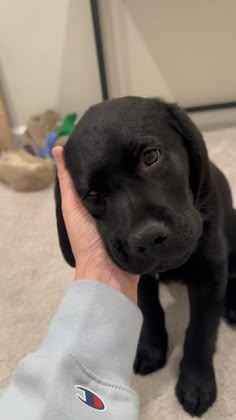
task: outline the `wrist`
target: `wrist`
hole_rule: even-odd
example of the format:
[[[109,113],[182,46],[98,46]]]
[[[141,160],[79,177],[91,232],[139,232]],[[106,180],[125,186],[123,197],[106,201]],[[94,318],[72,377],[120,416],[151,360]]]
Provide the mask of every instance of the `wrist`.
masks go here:
[[[97,281],[104,284],[125,295],[129,299],[135,303],[137,303],[137,291],[139,276],[135,275],[125,272],[117,267],[112,263],[105,266],[105,268],[103,264],[80,264],[76,265],[76,269],[75,273],[74,280],[81,280],[79,279],[88,280],[92,280]]]

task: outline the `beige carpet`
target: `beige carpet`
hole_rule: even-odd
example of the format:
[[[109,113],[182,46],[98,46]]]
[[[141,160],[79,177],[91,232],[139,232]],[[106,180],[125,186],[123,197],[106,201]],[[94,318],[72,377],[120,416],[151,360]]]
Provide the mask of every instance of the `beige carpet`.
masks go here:
[[[1,274],[0,295],[0,386],[6,385],[18,361],[28,352],[35,350],[46,330],[48,324],[72,278],[73,272],[63,261],[58,247],[54,212],[53,193],[51,189],[35,193],[15,193],[0,183],[0,232],[1,236],[0,247],[0,270]],[[165,368],[159,372],[145,378],[141,377],[134,378],[134,385],[140,395],[141,401],[141,420],[180,420],[189,419],[177,402],[174,395],[174,387],[177,379],[178,365],[181,354],[183,338],[188,316],[187,303],[185,288],[181,286],[172,285],[168,288],[162,287],[162,298],[167,314],[167,321],[170,338],[169,361]],[[219,335],[218,350],[215,359],[216,372],[218,385],[218,399],[215,405],[203,418],[209,420],[236,419],[236,333],[222,322]],[[231,128],[218,131],[212,131],[205,134],[211,157],[223,170],[230,182],[236,199],[236,129]]]

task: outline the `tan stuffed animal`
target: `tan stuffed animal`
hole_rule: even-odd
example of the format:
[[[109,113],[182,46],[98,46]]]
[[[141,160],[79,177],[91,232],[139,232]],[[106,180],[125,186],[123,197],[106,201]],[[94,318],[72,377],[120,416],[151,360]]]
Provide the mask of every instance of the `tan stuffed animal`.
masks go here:
[[[54,131],[56,130],[59,117],[57,112],[56,112],[52,110],[48,110],[43,113],[36,114],[31,117],[28,122],[27,127],[26,134],[28,134],[34,141],[36,145],[41,147],[45,146],[46,139],[49,132]]]
[[[6,182],[9,185],[16,191],[34,191],[46,188],[54,181],[55,175],[54,163],[50,160],[39,158],[31,155],[24,151],[6,151],[1,154],[0,159],[0,181]]]

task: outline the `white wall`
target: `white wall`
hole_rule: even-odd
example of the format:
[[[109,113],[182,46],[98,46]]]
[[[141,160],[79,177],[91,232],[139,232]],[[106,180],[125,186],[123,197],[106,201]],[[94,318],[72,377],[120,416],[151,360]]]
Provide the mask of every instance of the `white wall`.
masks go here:
[[[64,114],[76,109],[81,115],[88,106],[101,100],[101,94],[96,52],[89,0],[70,0],[69,3],[66,32],[63,52],[62,65],[60,71],[60,86],[58,87],[59,97],[59,109]]]
[[[236,37],[236,0],[206,0],[193,1],[185,0],[99,0],[105,48],[105,53],[110,93],[112,97],[130,94],[147,96],[156,95],[176,100],[185,106],[213,102],[234,100],[236,96],[236,85],[235,81],[236,67],[235,41]],[[0,5],[0,80],[13,126],[25,124],[30,115],[50,107],[59,110],[63,116],[66,112],[77,111],[80,115],[91,104],[101,100],[101,96],[89,0],[1,0]]]
[[[156,95],[177,100],[185,106],[215,102],[236,100],[236,56],[235,51],[236,29],[236,0],[200,0],[196,1],[182,0],[100,0],[103,28],[103,33],[108,71],[109,89],[112,96],[119,96],[127,94],[142,95]]]
[[[6,101],[11,121],[13,126],[25,124],[31,113],[42,111],[49,107],[59,110],[62,114],[73,111],[83,112],[91,103],[98,102],[101,98],[92,28],[89,0],[1,0],[0,5],[0,82]]]
[[[130,14],[125,0],[100,0],[100,8],[105,56],[109,89],[109,93],[111,97],[127,95],[139,95],[146,96],[158,94],[159,96],[163,96],[170,100],[174,98],[165,79],[160,70],[158,61],[154,59],[142,36],[135,24],[132,14]],[[148,7],[150,0],[141,3],[144,9]],[[135,9],[137,1],[136,0],[132,2]]]

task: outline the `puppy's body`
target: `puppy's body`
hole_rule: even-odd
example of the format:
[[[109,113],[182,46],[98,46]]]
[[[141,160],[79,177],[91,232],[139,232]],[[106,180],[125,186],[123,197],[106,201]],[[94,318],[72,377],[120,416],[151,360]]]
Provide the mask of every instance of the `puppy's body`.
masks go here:
[[[236,322],[236,288],[234,260],[236,253],[236,217],[228,184],[223,175],[209,160],[201,134],[184,112],[177,105],[165,103],[159,100],[129,97],[105,102],[91,108],[80,121],[65,148],[65,158],[77,190],[91,214],[96,218],[98,228],[108,252],[113,260],[125,270],[142,274],[139,286],[139,305],[145,317],[134,367],[137,373],[147,374],[165,365],[167,349],[167,333],[165,327],[164,313],[158,298],[158,285],[155,273],[160,273],[160,279],[175,276],[185,280],[188,288],[190,303],[190,322],[186,335],[183,359],[181,363],[179,380],[176,389],[178,399],[191,415],[202,415],[216,398],[216,388],[213,361],[218,325],[222,312],[226,287],[225,315],[232,322]],[[58,232],[62,251],[67,262],[74,266],[74,259],[67,236],[61,210],[59,189],[57,184],[56,192]]]

